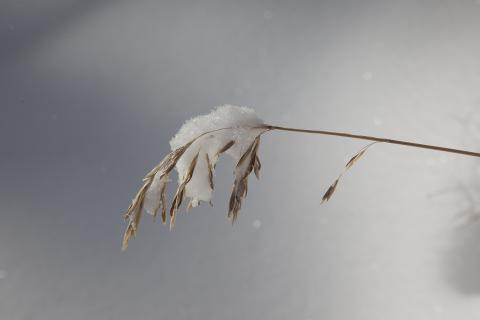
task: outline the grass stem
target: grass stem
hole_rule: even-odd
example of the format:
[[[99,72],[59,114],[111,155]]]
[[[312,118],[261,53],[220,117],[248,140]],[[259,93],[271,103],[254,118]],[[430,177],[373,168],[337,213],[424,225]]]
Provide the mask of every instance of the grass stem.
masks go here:
[[[331,131],[303,129],[287,127],[267,125],[269,130],[278,130],[283,131],[316,134],[335,136],[343,137],[347,138],[364,140],[400,145],[407,146],[417,148],[427,149],[439,151],[476,157],[480,157],[480,152],[469,151],[460,149],[450,148],[439,146],[399,140],[364,135],[360,135],[348,133]]]

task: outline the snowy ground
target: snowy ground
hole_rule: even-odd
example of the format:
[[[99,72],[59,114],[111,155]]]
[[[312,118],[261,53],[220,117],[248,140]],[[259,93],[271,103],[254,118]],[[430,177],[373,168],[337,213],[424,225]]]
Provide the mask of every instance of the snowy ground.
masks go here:
[[[263,165],[261,181],[250,180],[249,194],[234,228],[226,217],[233,162],[225,158],[217,167],[215,207],[201,206],[187,215],[179,215],[174,233],[145,217],[139,237],[132,241],[126,253],[120,251],[124,222],[120,219],[146,172],[169,150],[168,142],[186,119],[225,103],[254,107],[261,118],[274,124],[355,132],[476,150],[480,147],[480,3],[476,1],[173,1],[10,1],[0,4],[0,218],[0,319],[64,320],[97,319],[474,319],[480,318],[480,204],[480,160],[401,147],[377,145],[347,174],[330,203],[319,206],[322,194],[347,161],[364,143],[335,138],[268,132],[259,150]]]

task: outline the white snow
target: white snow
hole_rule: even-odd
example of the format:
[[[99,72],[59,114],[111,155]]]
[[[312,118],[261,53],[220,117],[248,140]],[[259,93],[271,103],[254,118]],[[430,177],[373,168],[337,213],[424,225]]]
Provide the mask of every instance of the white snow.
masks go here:
[[[185,122],[176,135],[170,141],[171,149],[174,150],[190,142],[203,134],[206,134],[195,141],[186,151],[176,164],[176,169],[178,173],[178,183],[180,184],[185,176],[192,160],[198,152],[198,160],[192,176],[185,189],[185,196],[191,199],[191,204],[194,208],[201,201],[210,202],[213,191],[210,184],[207,156],[210,162],[213,174],[215,165],[218,160],[218,152],[231,141],[235,142],[225,153],[231,156],[237,162],[247,148],[251,145],[257,135],[265,129],[257,127],[264,125],[262,121],[251,108],[228,105],[216,107],[208,114],[195,117]],[[148,213],[153,214],[158,204],[161,182],[159,177],[155,176],[154,181],[147,192],[144,205]]]
[[[237,162],[243,153],[263,129],[250,129],[263,125],[263,121],[258,117],[253,109],[245,107],[241,107],[229,105],[225,105],[216,108],[208,114],[195,117],[185,122],[173,139],[170,142],[172,150],[184,145],[203,133],[224,128],[235,128],[233,129],[221,130],[206,135],[195,142],[185,153],[177,163],[176,168],[179,175],[179,184],[186,173],[190,163],[194,156],[199,153],[198,161],[193,175],[186,188],[186,196],[192,199],[192,206],[197,206],[199,201],[211,201],[212,191],[209,185],[208,170],[206,159],[207,153],[213,167],[217,161],[216,155],[218,151],[230,141],[235,141],[234,145],[229,149],[225,153],[231,156]]]

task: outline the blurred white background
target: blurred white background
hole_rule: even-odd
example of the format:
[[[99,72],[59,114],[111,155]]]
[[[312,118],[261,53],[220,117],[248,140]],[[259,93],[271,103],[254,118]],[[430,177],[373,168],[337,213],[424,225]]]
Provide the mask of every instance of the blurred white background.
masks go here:
[[[300,319],[478,319],[480,315],[480,202],[479,159],[386,145],[375,145],[342,181],[332,201],[320,207],[321,194],[363,143],[338,138],[269,132],[259,149],[263,165],[261,181],[250,181],[250,192],[234,228],[225,219],[234,163],[225,159],[218,165],[213,209],[207,206],[178,217],[175,231],[144,218],[141,232],[124,254],[119,250],[124,226],[121,216],[148,171],[168,152],[168,142],[185,120],[223,103],[251,106],[269,123],[308,128],[347,131],[476,150],[480,147],[480,2],[474,0],[418,1],[167,1],[7,0],[0,3],[0,319]]]

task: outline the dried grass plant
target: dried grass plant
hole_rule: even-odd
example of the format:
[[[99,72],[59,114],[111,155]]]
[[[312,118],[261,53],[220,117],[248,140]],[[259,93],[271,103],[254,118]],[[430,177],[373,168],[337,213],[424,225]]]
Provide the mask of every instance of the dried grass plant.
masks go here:
[[[127,226],[123,237],[122,250],[127,249],[129,240],[136,235],[144,210],[148,210],[155,218],[160,210],[163,224],[167,224],[167,210],[166,189],[171,171],[176,167],[179,173],[179,184],[168,211],[170,228],[174,227],[177,213],[187,195],[187,189],[195,174],[202,176],[207,182],[208,188],[207,195],[196,197],[191,195],[200,190],[190,192],[190,199],[187,208],[191,208],[197,206],[201,198],[208,199],[214,188],[214,171],[216,163],[220,156],[234,148],[238,149],[237,162],[234,171],[235,177],[229,202],[228,217],[232,224],[236,221],[243,201],[248,193],[248,177],[253,171],[258,180],[260,174],[261,164],[258,154],[261,134],[272,131],[282,131],[333,136],[370,141],[370,143],[358,151],[346,164],[344,170],[332,183],[322,197],[321,203],[328,202],[333,195],[342,177],[365,153],[369,148],[378,143],[392,144],[464,155],[469,156],[480,157],[480,153],[464,150],[406,141],[340,132],[320,130],[312,130],[271,125],[248,120],[237,124],[233,120],[233,125],[204,131],[180,146],[173,149],[169,154],[143,178],[143,185],[136,195],[124,216],[127,222]],[[218,111],[237,112],[253,112],[252,109],[229,106],[220,107],[209,115],[213,119],[220,117]],[[190,155],[186,166],[179,166],[179,162],[185,160],[189,151]],[[213,140],[217,135],[222,135],[222,139]],[[183,126],[189,123],[195,123],[196,119],[192,119]],[[202,163],[204,169],[198,169]],[[238,134],[238,129],[244,133]],[[247,125],[249,121],[254,125]],[[225,143],[219,144],[219,140]],[[209,121],[207,117],[203,120]]]

